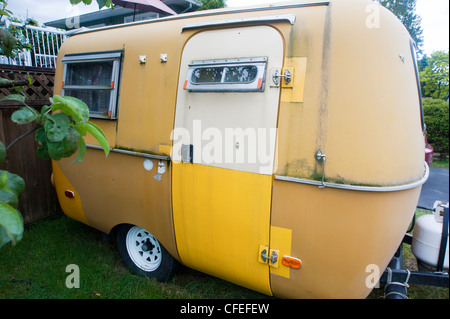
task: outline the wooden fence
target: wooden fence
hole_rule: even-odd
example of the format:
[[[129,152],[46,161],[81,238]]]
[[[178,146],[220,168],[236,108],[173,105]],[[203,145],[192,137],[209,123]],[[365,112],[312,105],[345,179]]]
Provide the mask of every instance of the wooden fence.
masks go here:
[[[51,181],[51,162],[42,160],[36,155],[37,144],[34,139],[34,134],[30,134],[7,151],[7,160],[0,165],[0,169],[9,171],[20,176],[25,180],[26,188],[19,198],[19,210],[22,214],[25,225],[57,214],[61,211],[57,199],[56,193]],[[40,111],[41,107],[49,103],[49,98],[53,95],[54,75],[54,69],[0,65],[0,77],[18,81],[31,78],[31,85],[24,86],[23,91],[27,97],[27,104]],[[11,115],[22,104],[12,101],[2,101],[0,105],[0,140],[7,146],[18,137],[32,129],[34,124],[18,125],[11,121]],[[0,93],[0,98],[11,93],[16,93],[12,90],[1,88]]]

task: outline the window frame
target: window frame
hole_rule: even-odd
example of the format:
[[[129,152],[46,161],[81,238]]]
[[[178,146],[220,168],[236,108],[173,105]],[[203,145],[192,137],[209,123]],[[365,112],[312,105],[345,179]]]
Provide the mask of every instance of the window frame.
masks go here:
[[[62,95],[65,96],[67,90],[87,90],[110,91],[110,97],[109,104],[107,107],[108,111],[107,115],[96,112],[92,112],[89,106],[90,114],[90,118],[101,119],[106,119],[115,120],[118,116],[118,105],[120,81],[123,54],[123,50],[118,51],[95,52],[89,53],[68,54],[63,57],[62,61],[64,65],[63,82]],[[68,65],[78,63],[101,62],[106,62],[111,60],[113,63],[111,78],[111,86],[76,85],[65,84],[68,74]]]
[[[424,133],[426,129],[424,118],[423,108],[422,95],[422,91],[421,87],[419,69],[417,55],[417,45],[413,39],[411,37],[410,42],[410,47],[414,68],[416,78],[416,82],[420,107],[421,122],[422,130]]]
[[[267,61],[268,61],[267,57],[257,57],[253,58],[225,59],[203,60],[192,61],[188,66],[187,76],[184,84],[183,89],[193,92],[264,92],[266,79]],[[249,82],[223,82],[226,76],[225,71],[222,75],[222,78],[220,82],[193,82],[192,80],[193,74],[196,70],[204,68],[223,68],[225,70],[232,67],[239,67],[244,66],[257,67],[257,73],[255,79]]]

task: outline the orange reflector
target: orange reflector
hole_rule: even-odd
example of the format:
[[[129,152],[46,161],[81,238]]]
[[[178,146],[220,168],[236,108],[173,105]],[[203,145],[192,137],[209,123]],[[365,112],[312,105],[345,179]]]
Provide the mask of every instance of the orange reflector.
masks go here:
[[[108,111],[108,117],[111,118],[111,111]]]
[[[114,86],[114,81],[112,81],[111,83],[111,87],[113,90]]]
[[[184,84],[183,90],[184,89],[186,89],[188,82],[188,80],[186,80]]]
[[[294,269],[298,269],[301,267],[302,263],[303,262],[299,259],[292,257],[288,256],[284,256],[282,259],[282,264],[287,267],[293,268]]]
[[[63,80],[62,84],[62,88],[64,88],[64,84],[65,84]]]
[[[262,78],[259,78],[258,83],[258,89],[261,89],[262,83]]]

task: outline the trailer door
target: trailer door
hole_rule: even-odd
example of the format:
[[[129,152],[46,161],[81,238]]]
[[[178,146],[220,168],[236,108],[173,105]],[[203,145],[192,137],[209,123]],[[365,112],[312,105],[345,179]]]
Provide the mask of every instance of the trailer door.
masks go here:
[[[179,255],[184,264],[192,268],[270,295],[269,266],[261,261],[262,249],[269,245],[272,175],[274,167],[276,131],[280,89],[272,80],[272,75],[282,69],[283,55],[283,39],[277,30],[268,26],[252,26],[211,30],[197,33],[186,43],[182,56],[176,110],[172,157],[173,163],[173,212],[176,238]]]

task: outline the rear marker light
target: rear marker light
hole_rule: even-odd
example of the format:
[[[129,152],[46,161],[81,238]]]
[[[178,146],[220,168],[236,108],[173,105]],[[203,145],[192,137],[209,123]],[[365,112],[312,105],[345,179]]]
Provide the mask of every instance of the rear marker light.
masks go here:
[[[302,262],[300,259],[288,256],[284,256],[282,259],[282,264],[287,267],[293,268],[294,269],[298,269],[301,267],[302,263]]]
[[[69,190],[66,190],[65,192],[65,196],[72,199],[73,197],[74,199],[74,192]]]

